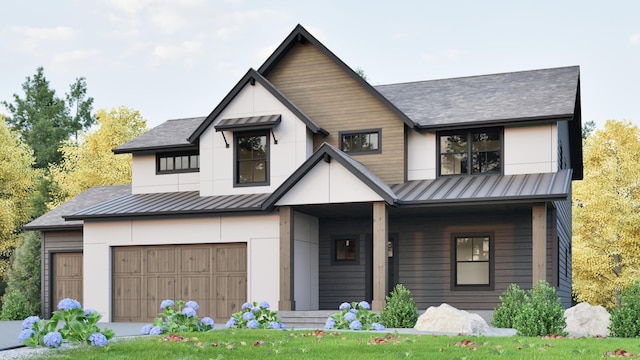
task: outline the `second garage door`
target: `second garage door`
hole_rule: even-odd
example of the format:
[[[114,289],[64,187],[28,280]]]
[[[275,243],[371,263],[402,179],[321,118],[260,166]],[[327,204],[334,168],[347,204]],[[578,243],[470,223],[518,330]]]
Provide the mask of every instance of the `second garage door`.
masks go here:
[[[235,244],[213,244],[115,247],[112,252],[113,288],[112,294],[113,322],[151,322],[160,311],[160,304],[164,299],[197,301],[200,305],[199,316],[210,316],[217,322],[226,322],[232,313],[239,311],[246,298],[247,278],[246,243]]]

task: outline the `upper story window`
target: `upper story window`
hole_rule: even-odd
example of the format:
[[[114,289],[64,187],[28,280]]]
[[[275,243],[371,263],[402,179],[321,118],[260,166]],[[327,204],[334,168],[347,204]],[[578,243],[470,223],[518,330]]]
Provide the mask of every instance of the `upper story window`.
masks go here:
[[[268,130],[261,131],[246,133],[238,132],[234,133],[235,169],[235,186],[242,186],[269,185],[269,137]]]
[[[352,154],[358,154],[381,153],[381,129],[368,129],[370,130],[347,131],[339,132],[339,148],[343,151]]]
[[[486,173],[502,173],[502,131],[499,127],[498,128],[482,129],[466,130],[443,132],[438,135],[439,151],[439,170],[440,175],[470,175]]]
[[[156,173],[159,174],[182,173],[187,172],[199,172],[199,155],[198,150],[189,150],[191,151],[186,151],[166,153],[156,153]]]

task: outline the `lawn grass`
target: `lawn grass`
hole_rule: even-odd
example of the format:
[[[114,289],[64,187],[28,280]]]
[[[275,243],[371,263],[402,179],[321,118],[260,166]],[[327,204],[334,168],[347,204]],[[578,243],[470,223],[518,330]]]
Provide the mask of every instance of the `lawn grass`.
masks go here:
[[[635,357],[640,355],[640,339],[598,338],[548,338],[421,335],[375,332],[325,331],[318,330],[300,331],[229,329],[203,333],[192,333],[173,336],[138,337],[130,339],[121,339],[110,345],[108,349],[84,346],[66,350],[51,350],[48,354],[55,358],[82,359],[270,359],[394,359],[400,358],[435,359],[595,359],[614,357],[615,350],[622,349]]]

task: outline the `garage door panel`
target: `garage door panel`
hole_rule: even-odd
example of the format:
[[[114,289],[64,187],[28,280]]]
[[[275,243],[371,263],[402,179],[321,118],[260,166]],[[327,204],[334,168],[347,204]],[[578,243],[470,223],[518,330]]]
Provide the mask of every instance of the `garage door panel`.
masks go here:
[[[211,316],[216,322],[227,321],[231,314],[240,310],[242,304],[247,301],[246,256],[246,244],[200,244],[194,245],[117,247],[113,250],[114,273],[113,278],[113,321],[152,322],[159,311],[160,302],[165,299],[180,300],[193,300],[199,302],[198,316]]]
[[[83,300],[83,281],[82,277],[83,273],[82,253],[53,253],[52,258],[53,269],[52,292],[53,302],[52,307],[55,309],[60,300],[67,298],[74,298],[82,304]]]
[[[180,271],[183,273],[211,273],[211,248],[197,247],[180,248],[180,265],[181,263]]]
[[[174,248],[160,248],[158,249],[149,249],[145,250],[146,260],[146,269],[148,274],[167,273],[176,273],[175,255],[176,251]]]
[[[138,248],[126,249],[128,248],[122,248],[113,254],[113,268],[114,274],[142,274],[142,251]]]
[[[142,279],[139,277],[129,277],[125,278],[118,278],[114,279],[113,290],[113,317],[114,321],[137,321],[137,319],[141,319],[142,309]]]

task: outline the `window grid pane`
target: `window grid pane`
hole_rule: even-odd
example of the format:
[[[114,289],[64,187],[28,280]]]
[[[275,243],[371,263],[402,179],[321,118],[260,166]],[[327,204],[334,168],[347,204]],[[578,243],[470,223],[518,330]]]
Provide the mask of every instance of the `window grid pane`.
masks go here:
[[[267,150],[267,135],[236,135],[237,169],[236,180],[238,184],[264,183],[267,182],[268,157]]]
[[[456,279],[456,285],[490,285],[489,273],[490,263],[490,238],[487,236],[479,237],[455,237]]]
[[[489,130],[477,130],[443,135],[439,135],[440,164],[440,175],[480,174],[483,173],[502,173],[501,160],[501,131],[497,129],[491,129]]]
[[[379,142],[380,139],[378,130],[373,132],[353,133],[345,134],[341,135],[341,145],[342,151],[347,152],[371,152],[378,151],[380,147]]]

